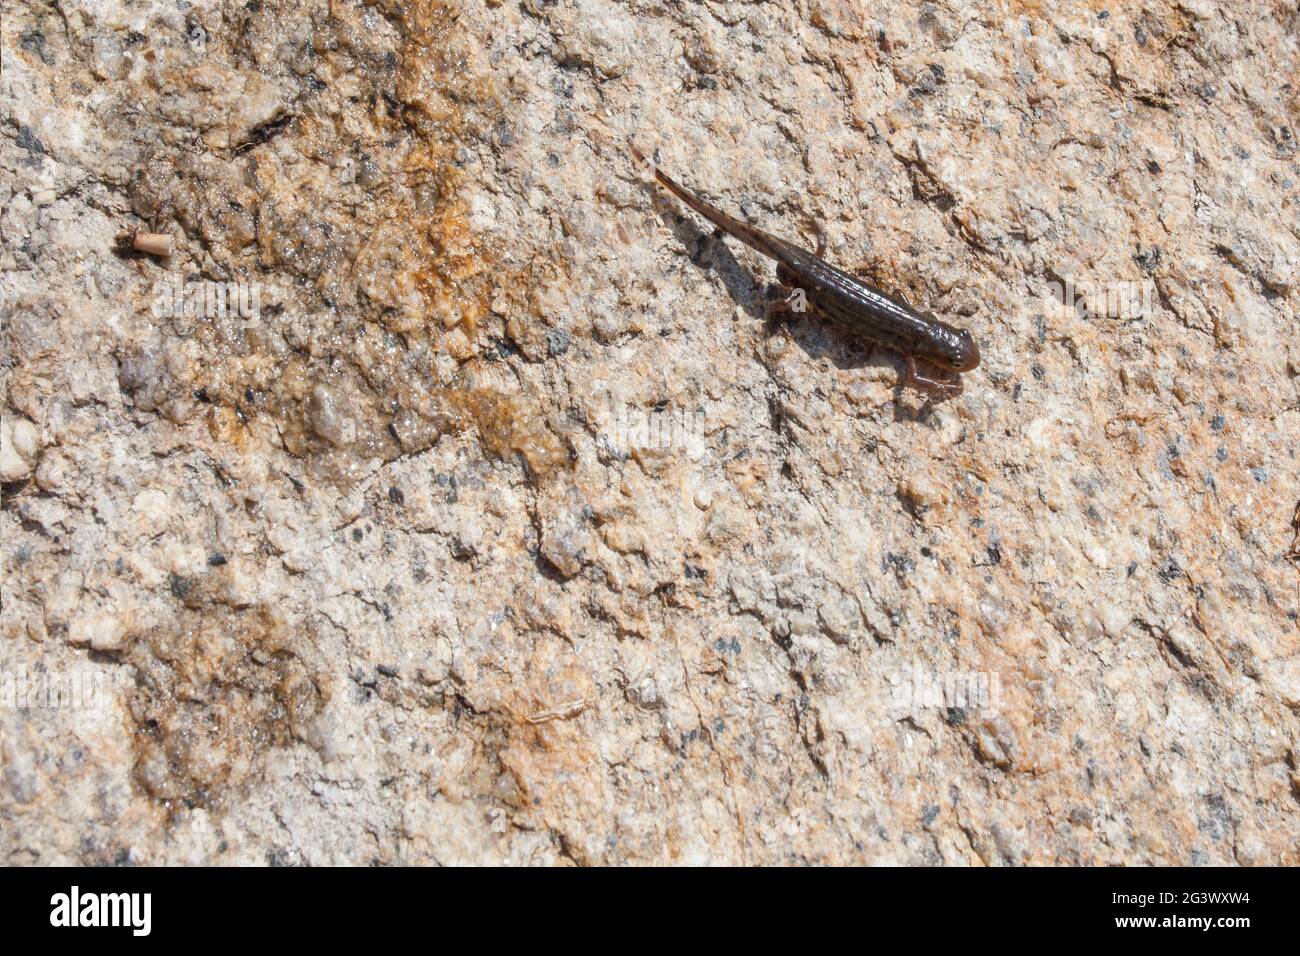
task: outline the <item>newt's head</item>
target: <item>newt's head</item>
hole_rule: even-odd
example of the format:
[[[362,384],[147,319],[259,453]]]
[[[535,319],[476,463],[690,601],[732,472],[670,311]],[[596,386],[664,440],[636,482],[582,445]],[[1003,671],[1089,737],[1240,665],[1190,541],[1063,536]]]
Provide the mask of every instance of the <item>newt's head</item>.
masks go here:
[[[963,330],[958,335],[957,346],[954,351],[951,369],[956,372],[968,372],[978,367],[980,360],[980,354],[975,342],[969,331]]]
[[[958,373],[971,371],[980,365],[980,355],[974,339],[968,331],[956,328],[940,321],[933,320],[943,330],[932,333],[923,350],[918,350],[917,354],[928,362],[940,368]]]

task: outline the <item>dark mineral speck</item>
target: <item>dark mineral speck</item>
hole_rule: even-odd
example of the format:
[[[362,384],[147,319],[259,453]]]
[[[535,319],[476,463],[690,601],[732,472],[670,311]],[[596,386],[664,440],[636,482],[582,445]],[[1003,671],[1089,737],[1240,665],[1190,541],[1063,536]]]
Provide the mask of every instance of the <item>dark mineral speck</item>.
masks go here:
[[[1157,573],[1160,579],[1166,583],[1170,583],[1182,577],[1183,571],[1180,565],[1174,558],[1170,557],[1160,567]]]

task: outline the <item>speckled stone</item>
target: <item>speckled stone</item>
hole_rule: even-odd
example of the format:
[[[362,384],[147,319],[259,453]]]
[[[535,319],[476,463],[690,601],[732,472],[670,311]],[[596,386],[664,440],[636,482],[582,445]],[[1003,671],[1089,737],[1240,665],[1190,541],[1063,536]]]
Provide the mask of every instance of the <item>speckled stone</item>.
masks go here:
[[[1300,353],[1295,102],[1298,21],[1282,4],[1008,2],[433,3],[212,0],[188,5],[75,0],[5,13],[0,88],[0,471],[4,526],[0,621],[0,859],[7,863],[509,863],[1300,864]],[[623,147],[631,139],[711,201],[791,240],[828,240],[828,258],[975,335],[984,360],[951,399],[899,387],[902,360],[805,315],[772,328],[765,303],[772,266],[657,192]],[[175,306],[175,283],[257,292],[256,309]],[[170,234],[170,258],[121,251],[122,229]]]

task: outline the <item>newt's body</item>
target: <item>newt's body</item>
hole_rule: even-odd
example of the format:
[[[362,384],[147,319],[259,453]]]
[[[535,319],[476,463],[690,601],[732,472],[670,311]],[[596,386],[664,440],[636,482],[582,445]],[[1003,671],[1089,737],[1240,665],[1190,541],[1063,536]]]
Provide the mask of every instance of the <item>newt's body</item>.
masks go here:
[[[955,390],[959,386],[920,375],[915,366],[916,359],[943,370],[960,373],[972,370],[979,365],[979,351],[969,332],[913,310],[910,306],[827,263],[820,256],[721,212],[667,176],[655,165],[652,174],[658,182],[713,225],[778,263],[777,274],[780,283],[802,290],[809,304],[820,314],[878,344],[896,350],[906,358],[911,379],[939,389]],[[631,152],[643,163],[649,163],[634,145]]]

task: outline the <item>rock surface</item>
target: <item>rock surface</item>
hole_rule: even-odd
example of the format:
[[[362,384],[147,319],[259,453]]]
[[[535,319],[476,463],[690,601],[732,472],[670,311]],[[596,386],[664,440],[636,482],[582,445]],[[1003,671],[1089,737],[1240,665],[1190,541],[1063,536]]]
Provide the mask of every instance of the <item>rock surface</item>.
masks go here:
[[[0,860],[6,863],[1300,863],[1300,358],[1298,16],[1292,5],[1260,2],[746,2],[201,0],[193,4],[68,1],[12,6],[4,18],[0,145],[3,600],[0,625]],[[975,334],[984,358],[957,397],[939,400],[897,385],[902,361],[803,315],[772,331],[764,313],[772,266],[656,193],[622,147],[629,138],[725,209],[792,239],[825,233],[829,258]],[[122,229],[170,233],[170,259],[121,251]]]

